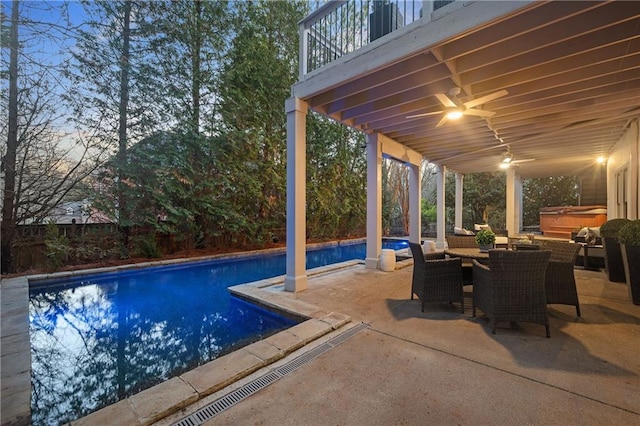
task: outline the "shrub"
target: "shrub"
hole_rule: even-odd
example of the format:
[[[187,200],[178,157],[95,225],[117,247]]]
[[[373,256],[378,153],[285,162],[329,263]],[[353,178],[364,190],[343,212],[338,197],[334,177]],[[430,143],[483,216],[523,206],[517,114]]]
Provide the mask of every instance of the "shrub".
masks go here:
[[[58,268],[64,265],[69,254],[70,246],[68,239],[64,236],[59,235],[58,227],[53,221],[46,224],[46,230],[44,242],[46,247],[45,252],[48,264],[54,268]]]
[[[480,245],[491,245],[495,243],[495,233],[489,230],[481,230],[476,233],[475,238],[476,242]]]
[[[631,222],[629,219],[621,218],[614,218],[616,219],[611,219],[606,222],[600,226],[600,233],[601,237],[606,238],[618,238],[618,234],[621,228],[628,223]]]
[[[620,243],[625,245],[632,246],[640,246],[640,220],[636,220],[630,221],[626,224],[619,230],[618,237]]]
[[[161,252],[157,245],[156,238],[152,235],[150,236],[143,236],[135,238],[134,243],[136,248],[136,252],[141,256],[147,258],[161,258]]]

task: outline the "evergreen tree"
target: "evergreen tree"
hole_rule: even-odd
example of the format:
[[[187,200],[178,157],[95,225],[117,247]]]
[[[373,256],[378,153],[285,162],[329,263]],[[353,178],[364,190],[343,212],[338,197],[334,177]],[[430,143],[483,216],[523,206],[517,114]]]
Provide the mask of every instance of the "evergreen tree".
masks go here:
[[[283,228],[285,223],[286,165],[286,117],[284,113],[284,102],[289,97],[290,87],[297,80],[298,36],[296,23],[304,16],[306,5],[302,2],[278,2],[261,1],[236,3],[237,13],[234,23],[234,38],[223,67],[219,91],[221,105],[220,114],[223,125],[221,131],[225,142],[221,149],[224,153],[217,159],[229,172],[231,193],[225,194],[246,219],[245,233],[250,239],[261,240],[269,237],[274,229]]]
[[[578,205],[579,199],[579,177],[575,176],[569,177],[557,177],[535,178],[525,179],[523,183],[523,226],[540,224],[540,219],[539,212],[541,207]]]
[[[364,226],[366,219],[366,159],[364,146],[365,138],[363,134],[312,112],[307,117],[307,218],[308,239],[324,239],[363,235]]]
[[[114,184],[115,195],[96,200],[96,204],[116,218],[121,228],[123,237],[123,255],[127,257],[127,250],[130,227],[137,222],[129,203],[131,189],[136,187],[125,173],[128,167],[127,149],[155,129],[163,116],[158,97],[161,82],[151,60],[149,45],[156,36],[154,23],[147,21],[150,3],[119,0],[109,1],[82,2],[87,16],[87,27],[80,32],[69,77],[74,81],[74,89],[69,93],[68,100],[74,104],[75,119],[106,147],[116,152]],[[111,206],[104,201],[111,201]]]
[[[228,1],[176,0],[154,2],[150,5],[154,23],[158,36],[152,44],[153,52],[153,62],[161,74],[162,107],[169,114],[169,121],[183,132],[195,135],[202,133],[210,135],[219,127],[217,123],[217,88],[221,62],[226,52],[231,22],[231,8]]]

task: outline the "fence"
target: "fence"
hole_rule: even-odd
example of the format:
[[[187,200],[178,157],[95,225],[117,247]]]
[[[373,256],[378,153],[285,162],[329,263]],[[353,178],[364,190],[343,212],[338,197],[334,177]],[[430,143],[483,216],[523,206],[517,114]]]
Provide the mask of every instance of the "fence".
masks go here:
[[[106,262],[110,260],[121,259],[121,236],[118,226],[114,224],[57,224],[59,239],[53,244],[47,241],[47,225],[23,225],[18,227],[18,235],[12,247],[13,263],[14,271],[19,272],[32,271],[50,268],[54,265],[59,266]],[[191,236],[174,233],[159,233],[150,228],[134,227],[130,232],[133,250],[132,256],[149,257],[138,252],[143,245],[141,240],[153,244],[159,255],[168,255],[183,251],[196,250],[196,240]],[[224,251],[232,249],[258,248],[263,244],[251,240],[244,234],[223,233],[214,237],[209,237],[204,243],[207,249]],[[286,242],[285,228],[272,230],[269,244]]]

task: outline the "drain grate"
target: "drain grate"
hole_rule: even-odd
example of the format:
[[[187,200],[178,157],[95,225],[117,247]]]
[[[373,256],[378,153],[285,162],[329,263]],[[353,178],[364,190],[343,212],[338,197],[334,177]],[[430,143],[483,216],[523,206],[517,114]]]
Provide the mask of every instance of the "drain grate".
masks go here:
[[[332,346],[325,343],[302,355],[287,363],[280,367],[275,370],[282,375],[286,375],[302,366],[308,362],[314,359],[322,354],[332,348]]]
[[[335,347],[336,346],[363,330],[369,327],[366,323],[361,323],[356,326],[330,340],[328,343]]]
[[[366,324],[362,323],[345,332],[333,338],[327,342],[305,353],[276,369],[254,380],[235,390],[211,403],[171,426],[197,426],[209,420],[218,414],[240,402],[244,399],[283,377],[336,346],[368,327]]]

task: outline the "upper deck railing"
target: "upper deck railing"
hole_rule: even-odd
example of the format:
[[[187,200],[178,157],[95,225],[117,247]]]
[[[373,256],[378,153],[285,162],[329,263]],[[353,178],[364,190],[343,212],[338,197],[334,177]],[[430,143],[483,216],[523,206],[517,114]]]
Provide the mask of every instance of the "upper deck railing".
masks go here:
[[[300,29],[300,78],[303,78],[306,74],[397,30],[423,18],[430,19],[433,12],[455,1],[451,0],[435,1],[385,0],[348,0],[346,1],[331,1],[326,3],[299,23]]]

